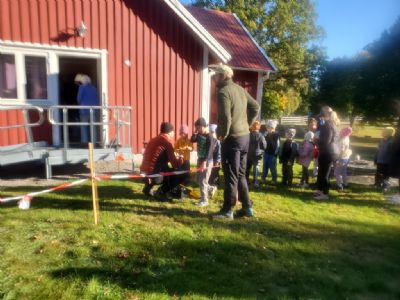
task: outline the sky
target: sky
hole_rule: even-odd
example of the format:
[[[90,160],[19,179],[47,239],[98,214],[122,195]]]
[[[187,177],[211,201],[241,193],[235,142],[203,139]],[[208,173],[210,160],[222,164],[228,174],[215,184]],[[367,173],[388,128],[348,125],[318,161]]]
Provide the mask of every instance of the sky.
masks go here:
[[[321,44],[326,47],[327,54],[329,59],[345,56],[352,56],[361,51],[368,44],[378,39],[383,31],[390,28],[400,16],[400,0],[315,0],[316,9],[318,14],[317,24],[324,28],[326,37]]]
[[[400,15],[400,0],[312,0],[315,4],[316,10],[318,15],[317,22],[325,31],[325,37],[322,41],[322,44],[325,48],[329,59],[346,56],[350,57],[361,51],[368,44],[378,39],[383,31],[390,28],[395,22]],[[190,4],[191,0],[180,0],[184,4]]]

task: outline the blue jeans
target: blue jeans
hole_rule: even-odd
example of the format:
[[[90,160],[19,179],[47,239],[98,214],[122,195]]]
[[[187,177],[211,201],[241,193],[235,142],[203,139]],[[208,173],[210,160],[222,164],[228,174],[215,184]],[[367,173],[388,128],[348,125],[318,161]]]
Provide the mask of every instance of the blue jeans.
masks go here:
[[[267,178],[269,169],[271,171],[272,181],[276,183],[277,181],[277,160],[275,155],[264,153],[263,160],[263,170],[262,179],[264,180]]]
[[[249,158],[247,159],[246,178],[249,186],[249,177],[251,169],[252,167],[253,169],[253,181],[254,185],[258,185],[259,163],[261,159],[261,158]]]

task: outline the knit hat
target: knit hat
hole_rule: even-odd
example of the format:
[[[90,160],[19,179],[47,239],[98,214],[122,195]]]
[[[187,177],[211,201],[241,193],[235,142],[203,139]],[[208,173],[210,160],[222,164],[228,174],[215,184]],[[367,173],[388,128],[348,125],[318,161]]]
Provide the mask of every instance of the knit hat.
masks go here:
[[[289,138],[294,138],[296,134],[296,129],[292,128],[288,129],[286,132],[286,136]]]
[[[165,122],[161,123],[160,129],[160,133],[162,133],[167,134],[174,130],[174,126],[170,123],[168,122]]]
[[[195,123],[195,127],[196,126],[206,127],[207,125],[207,124],[206,120],[202,117],[198,119],[197,119]]]
[[[340,136],[343,137],[347,137],[351,135],[352,133],[352,128],[350,127],[345,127],[341,129],[340,132]]]
[[[308,141],[312,141],[314,137],[314,133],[311,131],[309,131],[305,134],[304,139],[304,140]]]
[[[212,67],[212,71],[213,70],[218,74],[222,74],[226,77],[228,78],[232,78],[233,76],[233,70],[227,65],[225,65],[221,63],[222,64],[217,65]]]
[[[386,127],[384,128],[384,132],[388,137],[392,137],[395,133],[395,129],[392,127]]]
[[[215,133],[217,129],[217,125],[215,124],[209,124],[209,130],[211,133]]]
[[[188,135],[189,131],[189,129],[187,125],[182,125],[180,128],[179,133],[182,134]]]
[[[276,120],[268,120],[267,123],[267,127],[275,129],[278,123]]]

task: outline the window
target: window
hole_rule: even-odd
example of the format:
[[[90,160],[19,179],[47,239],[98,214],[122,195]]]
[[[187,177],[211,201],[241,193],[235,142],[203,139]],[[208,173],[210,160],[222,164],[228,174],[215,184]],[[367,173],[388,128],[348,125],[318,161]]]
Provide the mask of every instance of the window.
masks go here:
[[[17,99],[17,89],[16,72],[15,59],[14,55],[10,54],[0,54],[0,98],[13,99]]]
[[[47,99],[47,78],[46,61],[46,57],[30,56],[25,56],[25,61],[26,83],[26,99]]]

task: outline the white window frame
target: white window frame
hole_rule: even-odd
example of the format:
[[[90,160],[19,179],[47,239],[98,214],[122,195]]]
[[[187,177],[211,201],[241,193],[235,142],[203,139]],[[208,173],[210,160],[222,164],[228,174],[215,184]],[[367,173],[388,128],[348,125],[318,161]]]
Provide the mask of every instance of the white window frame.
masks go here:
[[[4,98],[0,98],[0,105],[33,105],[45,108],[54,105],[58,105],[60,101],[59,92],[59,57],[93,58],[97,60],[97,76],[99,85],[98,87],[99,97],[102,105],[108,105],[108,61],[108,51],[105,49],[100,49],[60,46],[44,44],[8,41],[10,40],[0,40],[0,53],[9,54],[14,54],[15,56],[17,87],[17,99]],[[47,99],[26,99],[25,84],[26,84],[24,58],[25,55],[32,56],[47,56]],[[60,145],[60,130],[57,126],[53,126],[53,145]],[[106,128],[103,134],[108,138],[108,129]]]
[[[28,104],[46,107],[59,104],[58,76],[59,72],[59,57],[65,57],[93,58],[98,60],[97,74],[99,79],[99,96],[104,106],[108,101],[107,97],[108,93],[107,74],[107,50],[103,49],[93,49],[51,45],[6,41],[0,40],[0,53],[15,55],[16,74],[17,84],[17,99],[7,98],[0,98],[0,104],[10,105],[24,105]],[[47,99],[27,99],[25,88],[26,80],[24,56],[37,56],[46,57],[47,65]]]

